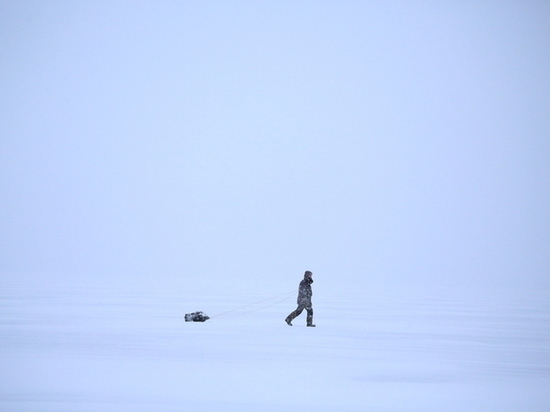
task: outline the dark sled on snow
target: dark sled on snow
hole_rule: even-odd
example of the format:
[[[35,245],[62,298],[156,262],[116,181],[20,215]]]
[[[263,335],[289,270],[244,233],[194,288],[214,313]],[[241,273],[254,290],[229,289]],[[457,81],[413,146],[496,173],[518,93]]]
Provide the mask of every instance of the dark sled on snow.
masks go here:
[[[196,312],[185,314],[185,321],[188,322],[204,322],[209,319],[211,318],[205,314],[201,311],[197,311],[199,312]]]

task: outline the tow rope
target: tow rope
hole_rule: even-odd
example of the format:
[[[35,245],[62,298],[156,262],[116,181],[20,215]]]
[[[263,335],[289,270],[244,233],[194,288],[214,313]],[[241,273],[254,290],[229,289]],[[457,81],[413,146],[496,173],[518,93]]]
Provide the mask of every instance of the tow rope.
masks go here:
[[[226,318],[239,316],[269,308],[285,301],[291,298],[295,293],[295,291],[290,291],[285,293],[236,308],[210,316],[206,315],[201,311],[190,313],[185,315],[185,322],[203,322],[209,319],[224,317]],[[256,306],[266,304],[259,307]],[[266,302],[270,303],[265,304]]]

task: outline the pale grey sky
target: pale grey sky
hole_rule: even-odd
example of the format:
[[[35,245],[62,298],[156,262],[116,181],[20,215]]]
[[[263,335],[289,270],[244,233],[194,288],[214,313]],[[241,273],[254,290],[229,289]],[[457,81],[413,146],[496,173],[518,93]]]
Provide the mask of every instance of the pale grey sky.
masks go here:
[[[80,2],[0,1],[0,234],[0,282],[18,280],[49,284],[158,286],[163,288],[204,287],[234,288],[246,282],[265,283],[267,291],[292,288],[306,268],[315,272],[318,287],[338,293],[349,291],[458,291],[504,294],[548,292],[550,288],[550,3],[541,1],[422,1],[372,2],[338,1]]]

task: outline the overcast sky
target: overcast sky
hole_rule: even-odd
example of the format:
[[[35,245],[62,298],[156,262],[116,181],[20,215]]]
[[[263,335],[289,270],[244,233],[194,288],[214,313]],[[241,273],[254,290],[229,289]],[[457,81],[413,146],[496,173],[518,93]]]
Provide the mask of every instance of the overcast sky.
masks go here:
[[[266,290],[266,295],[293,289],[305,270],[313,270],[317,286],[326,292],[431,291],[438,293],[457,291],[503,294],[550,292],[550,2],[541,1],[459,1],[334,1],[133,1],[0,1],[0,280],[6,285],[15,280],[41,285],[130,285],[134,287],[201,288],[210,285],[231,290],[248,282]]]

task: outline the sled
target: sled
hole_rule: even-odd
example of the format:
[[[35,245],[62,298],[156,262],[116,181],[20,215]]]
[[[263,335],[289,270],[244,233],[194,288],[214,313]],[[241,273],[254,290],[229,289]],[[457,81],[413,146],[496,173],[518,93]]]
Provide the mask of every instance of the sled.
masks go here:
[[[211,318],[205,314],[201,311],[185,314],[185,321],[188,322],[204,322],[209,319]]]

